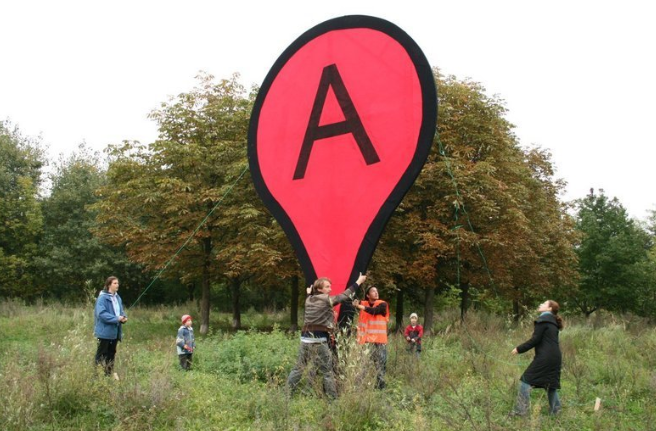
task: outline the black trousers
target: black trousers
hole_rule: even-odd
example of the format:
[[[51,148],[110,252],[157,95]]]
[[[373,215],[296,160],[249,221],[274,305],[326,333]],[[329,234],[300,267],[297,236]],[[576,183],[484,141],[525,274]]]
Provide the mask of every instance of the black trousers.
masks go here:
[[[104,369],[105,375],[111,375],[113,369],[115,357],[118,341],[118,339],[98,339],[98,345],[96,353],[95,360],[96,365],[102,365]]]
[[[189,370],[191,369],[192,361],[192,356],[194,356],[190,353],[186,353],[178,355],[179,357],[180,365],[183,370]]]

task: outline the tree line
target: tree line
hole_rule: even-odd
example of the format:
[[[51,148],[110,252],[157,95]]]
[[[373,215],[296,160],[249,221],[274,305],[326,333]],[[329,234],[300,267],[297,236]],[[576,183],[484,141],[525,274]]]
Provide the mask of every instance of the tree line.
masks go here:
[[[281,228],[260,202],[250,179],[246,152],[248,122],[258,88],[246,89],[235,75],[222,81],[201,73],[193,90],[169,99],[149,114],[160,134],[153,143],[126,141],[108,146],[103,156],[82,145],[69,157],[54,162],[46,175],[47,158],[40,140],[26,137],[7,121],[0,124],[0,297],[30,300],[43,297],[75,302],[96,294],[108,274],[121,278],[121,294],[128,305],[140,297],[145,304],[199,301],[201,333],[209,331],[210,310],[232,311],[234,328],[240,328],[243,308],[263,310],[291,309],[290,326],[297,326],[299,301],[304,297],[303,277],[292,250]],[[445,306],[459,306],[463,319],[471,306],[520,317],[535,302],[546,297],[558,298],[564,309],[589,315],[599,309],[656,317],[656,211],[645,223],[631,219],[619,201],[598,190],[570,203],[560,200],[566,183],[556,178],[548,150],[522,147],[506,119],[503,99],[488,95],[479,83],[441,74],[434,69],[439,99],[437,131],[429,160],[384,231],[369,268],[369,280],[380,287],[395,309],[399,326],[407,306],[423,313],[425,326],[430,329],[434,311]]]

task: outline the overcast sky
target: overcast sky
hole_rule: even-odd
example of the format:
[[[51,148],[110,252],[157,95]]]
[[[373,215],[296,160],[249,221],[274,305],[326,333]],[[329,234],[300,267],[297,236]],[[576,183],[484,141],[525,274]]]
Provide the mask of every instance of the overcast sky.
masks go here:
[[[387,19],[405,30],[423,50],[432,66],[439,66],[444,73],[481,82],[489,94],[498,94],[504,99],[522,145],[549,148],[559,176],[568,182],[565,201],[585,196],[591,187],[604,189],[609,196],[616,196],[634,218],[646,218],[648,210],[656,210],[655,179],[656,139],[653,131],[656,118],[656,2],[631,0],[613,1],[403,1],[263,1],[245,0],[223,1],[56,1],[0,0],[0,120],[9,119],[27,136],[40,136],[54,160],[59,153],[69,154],[83,141],[97,151],[128,138],[151,143],[158,133],[147,114],[172,95],[191,90],[200,69],[223,79],[238,71],[245,85],[260,84],[279,54],[303,32],[325,20],[344,15],[363,14]]]

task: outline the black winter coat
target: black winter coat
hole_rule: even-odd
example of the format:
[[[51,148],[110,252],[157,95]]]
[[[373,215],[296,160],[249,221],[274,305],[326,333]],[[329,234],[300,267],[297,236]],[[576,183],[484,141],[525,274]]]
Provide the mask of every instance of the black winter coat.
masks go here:
[[[548,313],[540,316],[534,323],[534,331],[531,339],[517,347],[518,353],[523,353],[535,347],[535,357],[520,379],[534,387],[560,389],[560,379],[562,363],[562,355],[559,345],[559,331],[556,317],[552,314]]]

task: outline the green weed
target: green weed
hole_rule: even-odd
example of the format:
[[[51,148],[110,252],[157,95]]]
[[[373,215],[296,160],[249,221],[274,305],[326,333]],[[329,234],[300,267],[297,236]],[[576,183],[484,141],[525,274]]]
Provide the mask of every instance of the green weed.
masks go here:
[[[337,377],[339,397],[332,401],[324,397],[320,379],[308,374],[306,389],[292,398],[287,394],[286,379],[298,356],[298,334],[291,335],[277,326],[284,318],[282,311],[260,316],[251,309],[245,315],[251,330],[231,332],[229,314],[212,313],[212,333],[199,337],[192,371],[180,371],[173,341],[182,313],[197,314],[192,303],[173,307],[137,308],[129,311],[130,320],[125,329],[125,339],[119,344],[115,369],[119,380],[106,377],[92,366],[96,345],[92,332],[92,306],[78,307],[61,304],[34,304],[6,301],[0,303],[0,332],[5,340],[0,355],[0,422],[5,430],[225,430],[509,430],[642,430],[655,428],[656,371],[656,330],[643,320],[628,316],[603,315],[604,319],[569,319],[560,339],[564,358],[561,397],[564,409],[558,417],[549,417],[545,391],[533,390],[530,413],[524,418],[508,418],[516,395],[518,379],[534,355],[530,352],[519,357],[510,355],[511,349],[531,336],[532,322],[529,318],[516,325],[507,318],[471,311],[463,325],[456,309],[438,314],[433,336],[425,338],[420,358],[406,352],[405,339],[392,333],[388,347],[387,388],[381,391],[373,388],[373,369],[367,348],[357,344],[353,337],[339,337]],[[601,398],[601,410],[593,411],[595,398]]]

